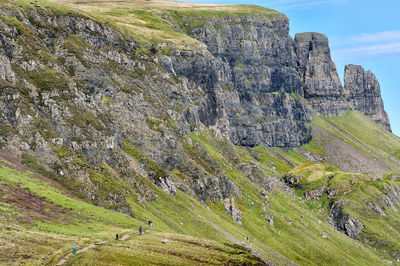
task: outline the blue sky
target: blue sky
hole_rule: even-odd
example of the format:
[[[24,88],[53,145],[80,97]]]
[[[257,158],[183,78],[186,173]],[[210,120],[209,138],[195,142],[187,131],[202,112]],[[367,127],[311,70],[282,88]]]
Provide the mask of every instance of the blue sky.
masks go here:
[[[187,2],[226,4],[255,4],[275,9],[285,14],[290,20],[290,33],[293,38],[296,33],[313,31],[323,33],[329,37],[333,60],[336,64],[339,74],[343,79],[344,65],[349,64],[355,64],[362,65],[365,69],[370,70],[376,75],[381,85],[381,89],[386,111],[388,112],[393,131],[396,135],[400,136],[400,98],[400,21],[399,17],[400,5],[400,0],[383,0],[379,1],[365,0],[266,0],[262,1],[258,0],[251,1],[247,0],[195,0]]]

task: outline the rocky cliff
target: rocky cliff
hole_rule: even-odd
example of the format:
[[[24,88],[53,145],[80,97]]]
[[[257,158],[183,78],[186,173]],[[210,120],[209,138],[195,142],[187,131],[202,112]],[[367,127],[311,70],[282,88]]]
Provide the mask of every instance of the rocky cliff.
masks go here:
[[[179,32],[184,33],[198,41],[195,47],[183,49],[171,43],[160,42],[146,48],[132,36],[108,24],[77,13],[54,12],[50,9],[33,8],[26,10],[13,6],[0,9],[0,78],[1,142],[2,148],[23,158],[26,163],[45,171],[79,191],[97,204],[131,213],[125,197],[133,192],[130,187],[122,191],[105,185],[104,181],[126,177],[139,192],[143,200],[156,199],[148,185],[137,176],[144,177],[171,194],[175,194],[177,188],[190,194],[203,201],[215,201],[239,194],[238,188],[221,169],[221,165],[210,158],[204,150],[192,143],[191,134],[212,128],[220,138],[227,137],[233,144],[250,147],[261,145],[290,148],[302,145],[311,139],[310,127],[307,123],[316,115],[326,116],[342,114],[348,110],[358,110],[390,130],[390,125],[381,100],[379,85],[372,73],[353,66],[347,66],[344,88],[340,83],[335,66],[331,59],[327,37],[316,33],[298,34],[294,41],[289,35],[288,18],[276,12],[266,15],[199,16],[185,13],[159,14]],[[266,175],[260,174],[258,180],[261,186],[266,186]],[[112,193],[102,194],[101,189]]]
[[[291,147],[298,146],[310,140],[309,129],[306,124],[313,115],[322,116],[342,115],[349,110],[356,110],[368,116],[388,130],[390,130],[390,124],[381,99],[379,85],[372,73],[362,70],[354,71],[352,66],[346,66],[345,79],[345,87],[341,83],[335,65],[332,61],[327,37],[318,33],[307,33],[297,34],[294,42],[288,34],[289,27],[287,18],[279,16],[274,18],[246,17],[202,18],[202,25],[188,29],[188,34],[206,45],[207,52],[187,52],[177,51],[167,60],[162,60],[166,69],[171,73],[186,77],[193,86],[199,86],[205,94],[199,109],[194,115],[206,126],[215,126],[235,144],[246,146],[256,146],[262,143],[270,146]],[[184,19],[186,25],[194,25],[193,21],[200,21],[198,17]]]
[[[381,99],[380,85],[375,76],[371,71],[366,71],[360,66],[348,65],[345,67],[344,82],[345,86],[344,86],[346,98],[350,99],[352,109],[357,110],[366,115],[389,131],[391,130],[389,119],[387,114],[384,109],[382,98]]]
[[[289,28],[287,17],[279,16],[268,19],[261,17],[242,17],[204,18],[202,26],[188,29],[188,34],[206,45],[207,52],[176,52],[171,55],[172,66],[170,70],[178,75],[186,77],[194,86],[199,86],[204,93],[198,113],[199,119],[205,126],[215,126],[235,144],[246,146],[256,146],[262,143],[273,146],[290,147],[300,145],[310,140],[309,128],[304,124],[308,119],[308,112],[302,97],[302,84],[296,70],[296,56],[293,49],[293,42],[288,34]],[[185,18],[185,25],[191,25],[200,18]]]
[[[331,58],[329,46],[327,37],[318,33],[302,33],[295,36],[295,49],[297,56],[297,62],[299,74],[303,82],[304,90],[304,96],[307,100],[312,110],[319,116],[343,115],[347,110],[356,110],[366,115],[389,131],[391,130],[388,116],[384,109],[380,91],[380,86],[373,73],[365,71],[361,66],[348,65],[345,67],[344,82],[344,88],[337,73],[336,67]]]
[[[381,99],[379,83],[373,74],[359,66],[347,65],[342,85],[331,57],[327,37],[317,33],[298,33],[294,40],[289,36],[288,18],[275,11],[255,6],[208,6],[159,1],[125,1],[126,8],[116,8],[113,2],[72,1],[80,10],[62,5],[35,6],[24,1],[18,7],[13,0],[0,1],[0,153],[2,168],[0,190],[4,203],[26,203],[26,197],[9,197],[15,186],[32,189],[37,195],[49,196],[54,203],[77,213],[69,222],[77,226],[82,223],[80,204],[71,206],[68,199],[47,192],[27,173],[12,173],[3,166],[25,170],[32,169],[44,180],[95,205],[123,213],[139,220],[153,219],[159,230],[242,244],[244,238],[257,255],[281,264],[302,263],[364,265],[381,259],[367,245],[390,253],[393,258],[399,258],[398,229],[400,146],[400,140],[389,132],[390,124]],[[337,231],[360,240],[361,249]],[[11,222],[8,212],[0,212],[0,221]],[[12,215],[30,226],[33,219]],[[100,212],[88,220],[98,220]],[[121,221],[109,220],[113,227]],[[92,216],[89,208],[84,217]],[[29,168],[22,167],[19,160]]]

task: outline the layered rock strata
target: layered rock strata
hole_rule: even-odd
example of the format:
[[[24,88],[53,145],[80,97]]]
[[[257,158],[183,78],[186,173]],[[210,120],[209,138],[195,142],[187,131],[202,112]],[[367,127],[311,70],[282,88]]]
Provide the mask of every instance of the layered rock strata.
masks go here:
[[[343,115],[347,110],[356,110],[367,116],[389,131],[391,130],[388,116],[384,109],[379,83],[373,73],[369,71],[365,71],[361,66],[349,65],[345,66],[344,83],[344,88],[342,85],[338,75],[334,62],[332,61],[327,37],[318,33],[303,33],[295,35],[295,48],[297,59],[298,70],[304,86],[304,96],[313,111],[319,116]]]
[[[344,80],[345,88],[345,94],[351,103],[350,107],[354,110],[357,110],[366,115],[389,131],[391,131],[388,115],[384,109],[383,101],[381,97],[380,85],[374,74],[370,71],[365,71],[361,66],[351,65],[347,65],[345,68]]]
[[[86,196],[96,204],[130,213],[124,196],[137,190],[142,200],[156,200],[142,176],[174,196],[178,189],[203,201],[218,201],[238,195],[238,187],[221,169],[221,165],[210,157],[204,149],[192,141],[190,133],[210,128],[221,136],[225,136],[234,144],[253,147],[263,143],[268,146],[291,147],[302,145],[311,139],[310,129],[307,123],[314,115],[336,115],[352,109],[359,110],[390,130],[390,125],[381,100],[379,85],[372,73],[366,72],[359,67],[350,66],[346,68],[345,87],[341,85],[331,58],[327,38],[317,33],[297,35],[294,42],[289,35],[288,19],[284,15],[262,16],[224,16],[220,18],[188,17],[182,15],[180,29],[199,41],[201,45],[190,50],[180,50],[173,46],[167,53],[162,51],[160,43],[147,53],[132,36],[126,36],[111,26],[74,14],[58,14],[38,8],[23,12],[17,8],[0,10],[0,146],[14,155],[22,157],[25,163],[36,166],[45,165],[42,169]],[[122,176],[131,185],[119,191],[98,180],[114,180]],[[259,173],[260,183],[275,182],[272,178],[264,175],[260,169],[245,169],[250,173]],[[108,193],[99,193],[103,189]]]
[[[198,113],[199,120],[206,126],[215,126],[235,144],[246,146],[256,146],[262,143],[267,145],[285,147],[298,146],[310,140],[310,130],[304,123],[309,120],[308,111],[302,98],[303,90],[301,81],[297,73],[296,58],[293,47],[293,41],[289,35],[289,29],[287,17],[279,16],[268,19],[261,17],[244,17],[202,18],[204,22],[201,26],[189,29],[188,34],[206,45],[207,50],[202,52],[190,51],[176,51],[171,54],[172,67],[165,67],[171,73],[186,77],[192,86],[200,88],[204,93]],[[184,18],[189,26],[200,18]]]

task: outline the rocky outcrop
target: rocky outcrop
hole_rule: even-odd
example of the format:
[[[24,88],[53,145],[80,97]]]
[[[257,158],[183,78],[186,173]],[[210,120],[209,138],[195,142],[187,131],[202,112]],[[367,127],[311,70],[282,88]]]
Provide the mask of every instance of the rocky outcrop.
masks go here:
[[[292,188],[296,188],[298,187],[297,183],[302,180],[302,176],[296,176],[289,174],[288,174],[283,177],[284,184],[285,183],[287,185]]]
[[[270,18],[249,17],[198,18],[192,17],[183,19],[188,27],[187,31],[190,36],[205,44],[206,50],[192,51],[173,50],[170,56],[161,58],[160,62],[169,73],[187,78],[189,86],[198,87],[202,92],[202,97],[197,99],[199,107],[186,116],[199,121],[205,126],[216,128],[235,144],[252,147],[261,144],[284,147],[298,146],[310,140],[310,131],[306,124],[313,114],[320,116],[343,115],[349,110],[358,110],[389,130],[390,126],[381,100],[379,86],[367,73],[364,80],[342,86],[335,65],[332,61],[327,37],[318,33],[307,33],[297,34],[294,42],[288,34],[288,21],[283,15]],[[345,81],[350,79],[351,73],[347,70]],[[199,26],[189,27],[195,22],[202,21]]]
[[[302,80],[304,88],[304,95],[309,105],[316,115],[321,116],[343,115],[349,110],[356,110],[373,120],[389,131],[391,130],[388,116],[384,109],[379,83],[371,71],[365,71],[361,66],[349,65],[345,66],[344,83],[343,87],[337,73],[336,67],[331,58],[328,37],[318,33],[302,33],[295,36],[295,49],[299,74]]]
[[[322,185],[322,186],[316,188],[308,191],[302,194],[306,200],[312,200],[316,201],[320,199],[324,193],[326,188],[326,185]]]
[[[358,220],[350,215],[344,212],[343,208],[346,203],[346,199],[339,199],[329,205],[329,212],[333,225],[337,230],[342,232],[348,236],[352,238],[356,237],[361,231],[364,227],[362,223]]]
[[[160,188],[166,192],[171,195],[176,195],[176,187],[175,185],[169,177],[159,177],[159,182],[156,182],[156,183]]]
[[[328,40],[326,36],[319,33],[302,33],[300,34],[296,34],[295,39],[295,50],[297,57],[298,70],[304,86],[304,98],[317,98],[338,97],[344,92],[334,63],[331,58]]]
[[[351,65],[347,65],[345,68],[344,80],[346,97],[349,98],[353,105],[352,108],[366,115],[389,131],[391,131],[391,129],[388,116],[384,109],[383,102],[381,96],[380,85],[375,76],[371,71],[365,71],[361,66]]]
[[[378,197],[378,201],[385,211],[386,210],[390,210],[394,212],[397,212],[398,210],[395,206],[399,207],[400,205],[400,188],[396,186],[392,185],[390,186],[386,186],[385,185],[384,190],[387,194],[383,194]]]
[[[199,124],[199,114],[204,121],[211,118],[205,109],[202,115],[193,101],[199,90],[182,81],[175,80],[157,62],[158,56],[162,57],[161,53],[153,54],[141,53],[136,41],[130,36],[122,36],[117,30],[106,24],[73,14],[64,15],[52,14],[50,10],[32,9],[25,13],[16,10],[0,9],[0,77],[1,81],[0,108],[0,140],[1,148],[24,159],[26,163],[44,166],[43,170],[52,178],[89,199],[95,204],[132,215],[125,198],[137,195],[138,201],[158,200],[148,183],[142,180],[146,178],[171,195],[175,195],[177,188],[203,202],[220,200],[237,195],[237,188],[227,176],[219,173],[219,166],[200,147],[192,147],[189,134],[192,124]],[[196,113],[193,121],[187,113]],[[179,175],[169,174],[174,168]]]
[[[0,80],[3,80],[8,82],[12,84],[14,84],[16,80],[15,74],[11,68],[10,61],[8,57],[0,54]]]
[[[203,22],[200,26],[188,29],[188,34],[206,45],[207,51],[176,51],[171,53],[172,68],[167,62],[164,67],[171,73],[186,77],[192,86],[200,88],[204,96],[200,99],[200,104],[197,115],[204,125],[216,127],[235,144],[246,146],[256,146],[262,143],[273,146],[288,147],[298,146],[310,140],[310,130],[305,124],[308,119],[308,112],[302,99],[302,85],[296,69],[296,59],[293,47],[293,41],[288,34],[289,27],[287,17],[279,16],[269,18],[253,16],[239,17],[226,17],[221,18],[200,18]],[[193,20],[198,22],[199,18],[183,18],[187,25],[191,25]]]
[[[381,216],[385,216],[386,215],[384,211],[382,209],[377,203],[372,202],[368,202],[367,201],[366,206],[373,211]]]
[[[232,197],[231,199],[227,198],[224,201],[224,205],[226,213],[233,218],[233,220],[237,223],[242,226],[242,215],[240,210],[235,206],[234,200]]]

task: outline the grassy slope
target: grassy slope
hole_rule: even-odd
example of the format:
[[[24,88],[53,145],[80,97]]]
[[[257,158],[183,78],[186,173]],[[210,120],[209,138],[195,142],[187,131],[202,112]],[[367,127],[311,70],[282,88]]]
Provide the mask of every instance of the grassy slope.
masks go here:
[[[153,219],[155,225],[144,242],[135,238],[123,244],[117,243],[110,243],[75,257],[73,263],[89,265],[106,261],[124,264],[131,260],[138,260],[141,254],[133,252],[138,247],[143,248],[142,253],[147,254],[147,259],[155,262],[160,260],[175,264],[189,264],[195,262],[211,263],[218,259],[229,258],[236,262],[244,260],[255,260],[249,255],[240,256],[237,246],[233,249],[223,243],[228,240],[196,214],[200,214],[240,240],[248,236],[253,240],[253,246],[257,248],[271,260],[285,262],[276,251],[289,259],[301,264],[334,264],[338,262],[356,265],[366,265],[370,260],[377,264],[381,261],[369,248],[362,247],[361,253],[355,242],[336,231],[326,224],[317,222],[324,218],[316,211],[310,210],[306,203],[293,196],[278,192],[275,196],[271,195],[268,211],[274,218],[274,226],[270,226],[263,217],[263,203],[255,190],[258,186],[252,185],[231,165],[233,172],[228,172],[246,193],[242,193],[242,201],[237,203],[242,211],[244,228],[239,227],[227,216],[221,203],[209,203],[209,210],[186,195],[179,193],[176,199],[158,190],[158,202],[148,202],[144,206],[131,202],[138,219],[133,219],[125,215],[99,208],[64,195],[51,185],[37,178],[32,178],[30,173],[17,171],[4,166],[0,168],[1,184],[10,187],[20,186],[29,189],[30,193],[57,206],[61,211],[60,217],[46,219],[45,216],[37,217],[27,223],[17,217],[32,215],[28,210],[21,208],[14,204],[2,204],[2,222],[8,225],[0,231],[5,250],[12,257],[5,257],[6,262],[22,260],[29,258],[33,261],[44,261],[51,264],[57,261],[75,244],[80,247],[101,239],[111,240],[115,232],[130,233],[140,225],[144,226],[142,220]],[[213,141],[203,136],[198,138],[192,137],[207,147],[208,151],[225,165],[229,164],[213,145]],[[221,244],[193,238],[194,248],[189,250],[184,242],[191,238],[175,235],[164,235],[169,232],[190,235],[215,240]],[[173,245],[164,247],[159,240],[166,237],[172,240]],[[18,253],[9,252],[14,248],[7,241],[18,244]],[[215,254],[207,262],[205,254]],[[321,238],[322,233],[328,235],[328,239]],[[248,201],[256,202],[253,206]],[[195,249],[198,253],[192,254]]]
[[[269,197],[269,208],[261,202],[264,202],[257,192],[258,187],[253,184],[249,185],[249,180],[235,168],[235,165],[226,160],[229,151],[224,150],[224,144],[212,139],[205,134],[197,136],[192,135],[193,139],[204,147],[213,159],[217,160],[225,171],[241,188],[244,192],[239,206],[242,211],[245,231],[252,237],[257,236],[258,241],[273,250],[278,252],[289,259],[304,265],[323,264],[359,264],[366,265],[371,261],[378,263],[380,262],[370,249],[362,247],[361,253],[359,247],[350,239],[334,230],[324,222],[318,222],[325,219],[324,213],[321,213],[319,208],[315,209],[311,208],[306,202],[294,196],[279,192]],[[264,216],[263,206],[273,218],[274,222],[274,227],[268,224]],[[322,238],[323,233],[329,235],[328,240]],[[244,156],[244,161],[248,160],[250,156]],[[249,202],[256,202],[253,207]]]
[[[368,119],[367,119],[358,112],[348,112],[345,116],[341,117],[334,117],[328,118],[335,126],[345,131],[350,134],[363,144],[376,153],[381,155],[386,158],[391,158],[396,161],[400,159],[400,138],[381,128],[380,126]]]
[[[313,163],[301,155],[300,150],[305,150],[313,154],[321,156],[327,160],[329,148],[327,144],[333,140],[339,140],[349,147],[355,149],[368,158],[378,161],[387,168],[388,171],[399,169],[400,157],[400,138],[385,130],[369,119],[356,111],[349,111],[346,115],[339,117],[315,118],[311,123],[314,132],[318,130],[318,134],[313,132],[313,138],[311,142],[300,147],[289,150],[274,148],[275,153],[271,153],[271,149],[261,146],[254,148],[254,155],[258,161],[268,167],[275,166],[277,172],[285,173],[291,170],[295,166],[299,166]],[[325,159],[323,164],[329,164]],[[346,160],[353,161],[351,157]]]
[[[341,117],[317,118],[312,121],[313,130],[319,130],[329,134],[329,138],[336,138],[341,140],[374,160],[382,162],[387,166],[387,174],[381,179],[376,180],[367,173],[346,173],[324,161],[319,163],[302,163],[295,159],[300,155],[299,152],[293,159],[293,152],[303,149],[315,154],[327,156],[324,144],[327,143],[326,135],[322,134],[314,137],[312,142],[292,151],[279,151],[282,155],[296,167],[288,172],[293,175],[303,177],[297,184],[296,194],[301,196],[306,192],[324,185],[337,192],[337,196],[329,199],[324,194],[320,200],[308,203],[311,208],[319,209],[326,211],[328,204],[338,198],[343,198],[349,200],[345,207],[346,212],[360,220],[365,227],[360,234],[360,239],[383,253],[400,254],[400,232],[399,223],[400,217],[398,213],[388,209],[384,209],[378,198],[387,193],[384,188],[393,185],[399,186],[399,181],[391,181],[390,176],[394,173],[398,173],[399,169],[396,165],[398,158],[398,151],[400,143],[400,139],[357,112],[352,111]],[[367,203],[378,204],[385,212],[386,216],[381,216],[367,207]],[[287,166],[281,169],[286,172]],[[266,148],[258,147],[258,151]],[[354,158],[348,157],[349,162]]]
[[[253,245],[269,259],[276,261],[286,262],[278,253],[299,264],[343,264],[366,265],[370,262],[377,264],[382,262],[375,252],[366,246],[360,245],[335,230],[325,223],[326,215],[326,200],[319,203],[305,201],[300,197],[280,192],[269,194],[267,204],[260,193],[260,188],[241,173],[230,159],[232,154],[236,154],[240,162],[255,162],[252,151],[230,145],[225,141],[215,141],[208,132],[198,135],[191,135],[193,141],[204,147],[211,158],[218,161],[225,172],[242,190],[241,199],[237,204],[242,211],[244,228],[239,227],[226,213],[222,204],[209,202],[207,208],[187,195],[179,192],[176,197],[172,197],[149,183],[158,195],[158,201],[139,203],[133,198],[129,201],[138,220],[121,214],[102,209],[80,201],[69,198],[47,183],[31,177],[29,173],[22,173],[7,167],[0,168],[1,183],[11,187],[19,183],[30,190],[32,194],[46,198],[50,202],[54,203],[61,209],[69,210],[59,218],[46,220],[41,216],[27,224],[13,217],[24,216],[25,211],[3,203],[1,208],[6,210],[2,213],[20,213],[20,215],[2,215],[3,223],[16,225],[1,231],[2,239],[9,239],[12,234],[23,248],[13,256],[20,259],[29,256],[35,260],[42,260],[45,256],[48,262],[58,261],[74,242],[80,245],[101,239],[111,239],[115,232],[132,231],[150,217],[156,226],[151,232],[147,244],[140,242],[135,239],[129,240],[130,245],[110,243],[99,249],[92,250],[76,258],[76,263],[91,264],[99,257],[103,261],[113,261],[121,259],[121,263],[137,258],[139,254],[126,251],[140,245],[150,260],[168,259],[170,255],[165,255],[172,253],[171,262],[188,264],[187,258],[193,256],[184,246],[180,236],[167,236],[176,240],[175,244],[166,249],[159,240],[169,233],[190,235],[223,243],[228,241],[222,233],[214,229],[212,225],[198,216],[199,214],[240,240],[248,236],[253,240]],[[266,163],[270,168],[270,162],[266,154],[271,157],[275,165],[283,163],[282,158],[293,163],[309,163],[291,170],[293,174],[300,173],[307,177],[304,184],[310,189],[333,173],[336,175],[332,182],[341,185],[348,181],[350,175],[323,164],[315,165],[303,160],[293,151],[276,150],[283,156],[277,159],[271,152],[258,147],[255,154],[262,154],[260,161]],[[394,242],[397,236],[390,231],[382,231],[389,226],[396,228],[393,222],[399,217],[391,214],[384,217],[367,216],[365,222],[366,229],[372,228],[373,221],[379,221],[380,227],[366,233],[376,232],[381,233],[381,237]],[[367,176],[359,175],[358,182],[363,189],[370,180]],[[199,261],[203,260],[201,252],[210,253],[209,248],[197,247],[199,251],[198,257],[192,259]],[[363,191],[346,194],[348,199],[359,199],[359,193],[372,193]],[[220,253],[216,252],[216,257],[224,257],[223,252],[230,252],[228,248]],[[274,225],[270,225],[264,216],[272,217]],[[352,208],[351,213],[358,217],[357,208]],[[286,168],[276,167],[275,171],[286,171]],[[35,246],[35,252],[30,251],[33,242]],[[154,250],[160,250],[157,255],[153,254]],[[309,171],[309,176],[304,175],[304,171]],[[328,235],[327,240],[321,235]],[[180,250],[174,253],[175,248]]]
[[[0,255],[0,262],[14,262],[18,264],[18,260],[29,259],[36,261],[43,260],[48,263],[55,263],[73,244],[82,245],[95,239],[108,239],[117,232],[126,232],[138,227],[142,223],[125,215],[100,208],[65,195],[48,183],[37,178],[33,178],[31,173],[18,171],[2,165],[0,169],[0,182],[3,192],[10,188],[26,188],[29,192],[20,191],[19,193],[2,193],[0,221],[4,226],[0,226],[0,240],[4,257]],[[56,206],[56,210],[48,209],[48,206]],[[17,200],[6,201],[14,196]],[[37,199],[37,203],[33,204],[33,199]],[[38,211],[43,215],[37,216]],[[60,214],[52,217],[56,213]]]
[[[137,265],[147,265],[151,264],[166,265],[197,265],[226,264],[227,262],[238,265],[255,265],[260,262],[260,259],[252,255],[248,254],[246,249],[238,245],[224,244],[208,240],[195,238],[187,235],[163,234],[148,235],[134,237],[125,242],[115,242],[90,251],[84,256],[76,257],[71,264],[76,265],[132,265],[133,261]],[[168,239],[169,243],[165,244],[161,243],[163,239]]]
[[[101,239],[109,239],[117,232],[130,232],[151,218],[156,226],[145,241],[129,240],[128,245],[113,244],[91,251],[76,258],[78,264],[92,264],[104,261],[123,263],[132,259],[138,260],[138,254],[128,254],[127,250],[132,250],[139,245],[154,260],[167,260],[171,263],[189,263],[198,262],[213,249],[224,246],[216,256],[221,257],[232,253],[231,247],[221,244],[228,241],[223,233],[214,229],[207,219],[241,241],[248,235],[253,241],[253,245],[269,259],[283,263],[287,262],[278,253],[290,260],[303,265],[330,264],[376,265],[383,262],[371,248],[359,244],[333,229],[324,222],[326,218],[326,198],[318,202],[307,202],[296,196],[283,193],[268,194],[268,202],[261,195],[261,188],[241,173],[231,155],[236,154],[243,163],[261,163],[265,174],[279,176],[291,171],[293,166],[301,166],[294,171],[308,169],[311,177],[304,181],[304,187],[299,194],[323,183],[333,171],[338,184],[347,184],[352,175],[330,168],[326,164],[314,165],[300,154],[298,148],[291,151],[258,147],[250,151],[235,147],[225,142],[216,142],[209,133],[191,136],[194,142],[203,147],[211,158],[219,162],[223,170],[241,189],[241,200],[236,203],[242,211],[244,227],[239,227],[225,212],[224,207],[220,202],[203,205],[189,196],[178,192],[177,197],[172,197],[145,180],[158,196],[158,200],[139,203],[134,194],[128,199],[137,219],[102,209],[68,197],[47,183],[31,177],[29,173],[22,173],[6,167],[0,168],[0,180],[5,188],[18,189],[18,185],[29,190],[32,195],[45,198],[48,204],[55,205],[60,209],[60,217],[46,218],[52,210],[28,220],[34,211],[13,204],[1,203],[1,221],[4,225],[0,232],[5,248],[1,257],[6,262],[30,259],[34,262],[55,263],[77,242],[79,246]],[[40,0],[40,5],[54,9],[61,13],[76,12],[76,7],[95,19],[107,21],[121,30],[130,33],[145,45],[151,45],[157,42],[168,42],[190,48],[197,42],[182,33],[177,33],[173,25],[156,15],[160,10],[172,16],[179,25],[181,16],[200,17],[255,14],[266,17],[283,15],[268,9],[246,6],[207,6],[182,3],[143,1],[126,1],[123,9],[117,4],[105,0],[101,5],[93,1],[84,2],[55,0],[51,2]],[[313,126],[329,132],[372,157],[377,156],[360,146],[359,142],[388,160],[392,157],[398,158],[399,139],[381,129],[353,111],[343,118],[315,119]],[[354,216],[365,218],[366,234],[377,234],[395,244],[397,235],[383,228],[396,228],[395,222],[399,217],[391,214],[384,218],[369,216],[361,217],[363,209],[358,208],[361,196],[369,197],[378,195],[375,190],[370,191],[368,187],[377,187],[376,183],[370,183],[368,175],[360,175],[359,186],[355,192],[344,194],[354,203],[349,210]],[[212,240],[218,243],[195,239],[199,243],[204,241],[213,248],[198,247],[198,258],[184,247],[185,237],[175,235],[167,237],[177,239],[170,249],[161,248],[160,240],[166,233],[187,235]],[[317,154],[325,155],[321,140],[316,139],[300,148]],[[29,0],[17,0],[18,4],[26,8],[33,8]],[[372,226],[375,220],[383,221],[376,229]],[[357,123],[363,128],[363,132],[351,126]],[[266,215],[273,218],[273,226],[265,219]],[[153,249],[164,251],[154,256]],[[354,138],[350,138],[339,130],[344,130]],[[68,3],[68,7],[58,3]],[[321,238],[324,233],[328,238]],[[180,252],[173,252],[174,247]],[[175,254],[169,257],[168,252]],[[245,258],[238,256],[239,261]]]
[[[202,21],[194,22],[187,26],[182,17],[203,19],[209,17],[238,16],[245,16],[249,15],[267,18],[278,17],[284,17],[284,15],[274,10],[262,7],[251,5],[215,5],[195,4],[179,2],[164,1],[131,0],[121,1],[104,1],[90,0],[86,1],[72,0],[38,0],[39,5],[43,8],[50,8],[58,10],[61,13],[73,12],[83,14],[99,21],[105,21],[119,30],[132,36],[139,41],[144,49],[148,49],[152,46],[158,43],[163,42],[182,49],[198,48],[198,41],[191,38],[183,32],[178,32],[176,29],[177,25],[183,28],[199,26],[205,23]],[[33,1],[27,0],[16,0],[17,4],[29,8],[33,8]],[[162,19],[159,14],[163,14],[170,19]]]
[[[189,211],[191,205],[183,200],[176,199],[174,203],[167,199],[160,198],[160,207],[148,210],[150,206],[137,207],[138,219],[134,219],[126,215],[100,208],[70,197],[50,184],[38,178],[33,177],[33,173],[20,171],[9,168],[9,163],[0,166],[0,224],[0,243],[2,247],[0,259],[0,263],[12,263],[19,264],[28,260],[34,264],[56,264],[65,254],[70,252],[72,245],[77,245],[78,249],[100,240],[112,241],[101,247],[104,251],[92,258],[90,254],[99,251],[88,251],[88,258],[84,252],[74,258],[73,263],[84,264],[97,264],[110,262],[127,263],[131,260],[148,261],[170,263],[192,264],[201,260],[205,263],[212,263],[214,259],[225,260],[229,258],[236,264],[257,262],[259,259],[249,254],[247,250],[241,247],[223,243],[228,241],[222,234]],[[139,240],[137,235],[123,244],[113,243],[112,239],[117,232],[122,236],[126,234],[136,235],[136,231],[140,224],[146,230],[145,237]],[[145,225],[144,218],[153,218],[154,227],[150,231]],[[216,242],[187,236],[180,236],[175,233],[183,233],[187,235],[201,236],[220,241]],[[173,244],[162,247],[161,239],[168,238]],[[186,226],[177,227],[173,225],[179,221]],[[144,249],[141,253],[131,253],[138,248]],[[144,253],[148,256],[147,260],[140,259]],[[6,193],[15,188],[18,193]],[[192,243],[192,250],[187,247],[187,243]],[[162,217],[158,217],[154,212],[162,213]],[[207,254],[214,254],[210,259]],[[127,245],[131,251],[125,250]],[[167,231],[176,234],[166,234]],[[202,215],[207,216],[203,210]]]

